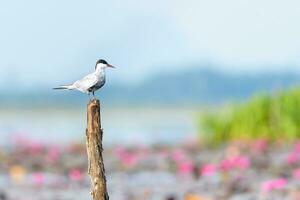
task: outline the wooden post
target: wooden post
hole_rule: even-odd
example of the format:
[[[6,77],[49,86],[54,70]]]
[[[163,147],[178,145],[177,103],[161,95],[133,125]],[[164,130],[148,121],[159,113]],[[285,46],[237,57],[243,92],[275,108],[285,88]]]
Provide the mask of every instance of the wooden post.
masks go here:
[[[109,198],[107,191],[106,183],[105,170],[102,155],[102,142],[103,132],[101,128],[100,109],[100,103],[98,99],[93,99],[88,103],[87,108],[87,125],[86,134],[87,138],[86,142],[88,159],[88,172],[90,176],[91,180],[91,194],[94,200],[108,200]]]

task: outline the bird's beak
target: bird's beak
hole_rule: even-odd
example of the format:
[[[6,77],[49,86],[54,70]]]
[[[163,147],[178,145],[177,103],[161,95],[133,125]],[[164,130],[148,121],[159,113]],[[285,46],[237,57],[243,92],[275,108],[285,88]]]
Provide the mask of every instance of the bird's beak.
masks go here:
[[[114,68],[115,68],[113,65],[107,64],[107,67]]]

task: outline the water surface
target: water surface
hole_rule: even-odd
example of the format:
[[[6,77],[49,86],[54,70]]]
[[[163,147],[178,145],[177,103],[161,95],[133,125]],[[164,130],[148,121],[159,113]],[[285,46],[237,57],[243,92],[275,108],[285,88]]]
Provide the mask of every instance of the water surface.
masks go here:
[[[181,107],[115,107],[109,106],[101,108],[102,126],[104,130],[104,142],[106,145],[111,144],[119,144],[130,145],[143,144],[147,145],[152,144],[173,144],[193,137],[196,132],[196,114],[198,110],[194,108]],[[85,106],[81,106],[65,107],[61,106],[57,107],[28,107],[2,107],[0,114],[0,137],[1,143],[7,144],[15,135],[22,135],[35,140],[50,143],[61,143],[85,140],[86,116]]]

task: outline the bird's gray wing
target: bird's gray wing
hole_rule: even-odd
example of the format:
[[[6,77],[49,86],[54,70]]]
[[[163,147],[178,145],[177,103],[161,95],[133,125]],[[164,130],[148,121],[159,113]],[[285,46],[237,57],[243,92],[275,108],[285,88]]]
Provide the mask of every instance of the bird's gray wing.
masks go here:
[[[79,90],[83,92],[86,92],[87,93],[89,88],[90,88],[97,84],[98,80],[98,77],[94,74],[90,74],[86,76],[80,80],[76,81],[73,85]]]

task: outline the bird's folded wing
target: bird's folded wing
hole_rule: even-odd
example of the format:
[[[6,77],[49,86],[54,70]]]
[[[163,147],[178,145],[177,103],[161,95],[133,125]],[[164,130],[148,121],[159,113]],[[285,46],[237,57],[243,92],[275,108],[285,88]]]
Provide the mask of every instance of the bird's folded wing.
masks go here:
[[[86,76],[82,79],[75,82],[74,85],[79,89],[83,90],[87,90],[95,85],[98,81],[98,80],[97,76],[93,74],[90,74]]]

